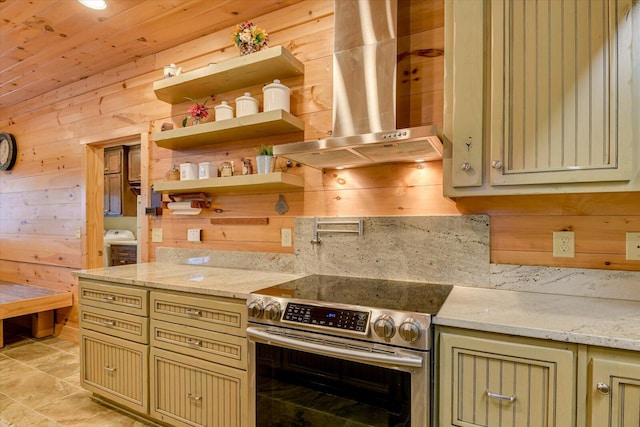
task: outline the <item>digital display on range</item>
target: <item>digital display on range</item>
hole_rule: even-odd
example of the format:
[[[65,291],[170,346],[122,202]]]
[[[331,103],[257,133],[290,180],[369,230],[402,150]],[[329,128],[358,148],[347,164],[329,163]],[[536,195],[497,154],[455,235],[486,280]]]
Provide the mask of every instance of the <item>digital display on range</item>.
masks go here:
[[[305,324],[351,331],[366,334],[366,328],[369,321],[369,312],[321,307],[306,304],[292,303],[288,303],[285,310],[282,320],[286,322],[299,323]]]

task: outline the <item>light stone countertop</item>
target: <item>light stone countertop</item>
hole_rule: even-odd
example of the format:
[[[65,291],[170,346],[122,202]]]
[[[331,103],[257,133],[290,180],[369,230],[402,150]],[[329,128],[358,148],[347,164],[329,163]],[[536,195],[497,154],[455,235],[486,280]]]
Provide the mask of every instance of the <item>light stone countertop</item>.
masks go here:
[[[246,299],[251,292],[282,283],[301,277],[306,275],[215,267],[208,266],[169,264],[154,262],[74,271],[75,275],[81,278],[112,282],[120,284],[131,285],[158,289],[188,292],[232,298]]]
[[[434,324],[505,334],[583,344],[640,351],[640,301],[631,301],[601,298],[557,295],[551,294],[455,286],[442,307],[434,319]],[[305,274],[297,274],[205,266],[162,263],[154,262],[84,270],[74,272],[77,277],[151,288],[195,293],[233,298],[244,299],[252,292],[305,276]]]
[[[454,287],[442,308],[434,319],[435,324],[506,334],[630,350],[640,351],[640,302],[600,298],[571,296],[465,287]]]

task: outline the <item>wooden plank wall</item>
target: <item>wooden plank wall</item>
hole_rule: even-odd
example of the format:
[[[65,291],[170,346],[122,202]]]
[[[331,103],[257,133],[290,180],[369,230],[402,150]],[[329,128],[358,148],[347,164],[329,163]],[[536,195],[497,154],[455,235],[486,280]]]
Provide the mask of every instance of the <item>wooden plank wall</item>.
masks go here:
[[[167,212],[161,217],[145,217],[146,230],[163,228],[164,240],[161,244],[141,242],[151,261],[159,246],[173,247],[291,253],[293,249],[280,247],[280,228],[292,228],[296,216],[455,215],[462,213],[486,213],[491,215],[492,262],[639,270],[638,263],[623,260],[623,231],[640,231],[640,194],[598,194],[467,198],[454,202],[442,196],[442,162],[431,162],[422,166],[411,164],[388,165],[325,173],[308,167],[293,167],[291,172],[305,176],[305,190],[283,193],[290,210],[282,216],[273,210],[279,194],[227,195],[213,198],[213,205],[223,212],[210,211],[195,217],[173,217]],[[0,111],[0,129],[15,134],[20,152],[13,171],[0,173],[0,279],[76,292],[77,283],[71,272],[82,267],[98,248],[86,243],[95,240],[85,222],[85,213],[98,208],[93,201],[101,199],[89,177],[97,174],[82,168],[95,162],[86,156],[84,144],[97,144],[154,131],[164,122],[179,122],[185,116],[189,103],[172,106],[155,99],[151,83],[161,78],[163,65],[174,62],[188,71],[238,55],[237,49],[230,45],[230,28],[89,78],[24,102],[14,108]],[[183,151],[160,149],[151,141],[143,155],[143,165],[149,165],[143,174],[143,194],[148,193],[148,186],[164,178],[171,165],[187,162],[235,160],[254,155],[254,147],[262,143],[279,143],[326,136],[331,129],[331,65],[333,18],[332,1],[307,0],[274,13],[255,17],[254,21],[269,31],[272,45],[284,45],[305,64],[305,76],[282,79],[292,90],[292,113],[305,120],[305,134],[269,137]],[[443,84],[443,58],[413,55],[400,66],[411,74],[411,124],[442,124]],[[413,0],[411,28],[414,54],[427,49],[443,49],[443,0]],[[569,228],[576,230],[576,259],[552,259],[550,231]],[[73,309],[57,313],[58,331],[72,338],[78,325],[76,297]],[[269,225],[247,225],[211,224],[211,218],[237,218],[269,218]],[[261,99],[259,86],[217,95],[213,103],[233,99],[247,90]],[[203,228],[203,243],[186,242],[187,228]],[[83,238],[75,238],[79,228]]]

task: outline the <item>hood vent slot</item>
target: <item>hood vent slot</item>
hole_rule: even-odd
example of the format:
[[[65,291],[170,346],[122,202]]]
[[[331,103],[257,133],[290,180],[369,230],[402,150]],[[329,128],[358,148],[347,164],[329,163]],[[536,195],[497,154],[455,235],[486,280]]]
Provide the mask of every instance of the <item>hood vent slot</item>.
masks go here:
[[[397,67],[399,41],[405,43],[409,37],[398,37],[398,28],[409,28],[406,24],[398,25],[398,17],[408,18],[409,1],[405,0],[382,0],[373,2],[366,0],[334,0],[333,105],[333,130],[331,138],[274,146],[274,154],[285,157],[300,163],[323,169],[363,166],[380,163],[422,161],[442,159],[442,144],[437,135],[437,127],[433,125],[402,129],[397,128],[398,98],[408,103],[409,94],[398,94]]]

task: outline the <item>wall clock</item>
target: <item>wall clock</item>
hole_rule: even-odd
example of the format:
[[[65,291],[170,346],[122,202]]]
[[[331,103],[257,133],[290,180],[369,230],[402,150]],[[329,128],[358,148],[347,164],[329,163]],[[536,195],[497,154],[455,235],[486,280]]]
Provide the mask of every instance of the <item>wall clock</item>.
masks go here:
[[[17,147],[15,139],[13,135],[8,133],[2,132],[0,135],[0,170],[10,170],[13,166],[16,160],[17,156]]]

